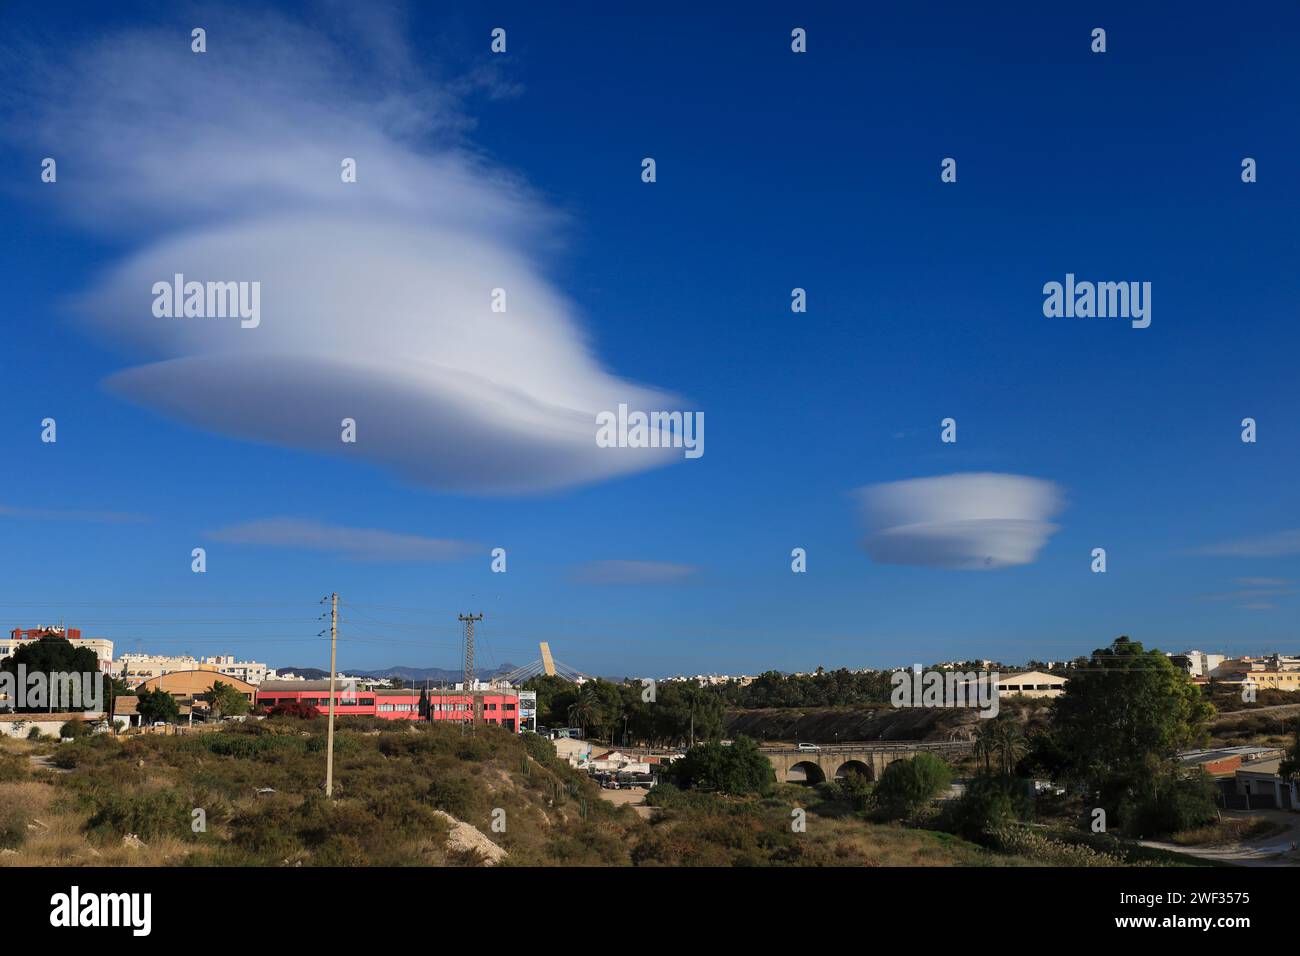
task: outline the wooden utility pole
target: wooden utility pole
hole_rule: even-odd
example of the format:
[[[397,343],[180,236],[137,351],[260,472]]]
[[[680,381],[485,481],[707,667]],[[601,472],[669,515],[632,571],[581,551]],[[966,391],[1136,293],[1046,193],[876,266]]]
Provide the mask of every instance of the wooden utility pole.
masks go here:
[[[327,798],[332,798],[333,780],[333,753],[335,710],[336,650],[337,642],[338,598],[337,593],[331,593],[331,619],[330,630],[331,640],[330,663],[330,681],[328,709],[327,752],[327,764],[325,792]]]

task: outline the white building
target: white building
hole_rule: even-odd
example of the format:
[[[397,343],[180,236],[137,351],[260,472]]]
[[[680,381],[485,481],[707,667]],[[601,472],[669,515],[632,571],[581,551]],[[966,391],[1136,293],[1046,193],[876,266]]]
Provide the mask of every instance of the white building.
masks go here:
[[[189,655],[159,655],[136,653],[123,653],[118,660],[115,669],[115,674],[131,686],[149,679],[180,671],[209,670],[242,680],[255,685],[274,677],[274,671],[261,662],[239,661],[232,655],[206,657],[199,659]]]
[[[255,685],[260,684],[269,678],[274,677],[274,671],[269,669],[265,663],[250,661],[238,661],[233,655],[204,657],[201,664],[215,667],[218,671],[225,675],[235,677]]]
[[[1217,676],[1216,672],[1227,659],[1225,655],[1215,654],[1209,654],[1196,650],[1189,650],[1179,655],[1168,655],[1178,659],[1177,663],[1182,664],[1191,677],[1202,677]]]

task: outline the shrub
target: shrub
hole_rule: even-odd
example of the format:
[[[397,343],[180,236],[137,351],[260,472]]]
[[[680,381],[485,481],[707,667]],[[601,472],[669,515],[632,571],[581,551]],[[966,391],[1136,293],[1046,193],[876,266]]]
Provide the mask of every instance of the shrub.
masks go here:
[[[549,766],[554,760],[558,759],[554,745],[544,737],[534,733],[524,733],[521,738],[525,749],[532,758],[544,766]]]
[[[298,701],[288,701],[274,706],[264,711],[267,717],[285,717],[305,720],[318,718],[322,716],[321,712],[316,706]]]
[[[187,839],[192,838],[190,801],[185,800],[176,790],[160,790],[135,794],[115,792],[94,796],[96,807],[86,824],[88,830],[102,834],[110,833],[122,836],[133,833],[146,841],[157,836],[169,836]]]
[[[19,847],[26,839],[30,814],[26,808],[17,804],[0,804],[0,848],[13,849]]]
[[[1016,814],[1013,802],[1005,784],[1000,781],[986,777],[978,777],[971,781],[964,794],[945,808],[941,825],[946,830],[972,840],[980,841],[986,838],[988,832],[1008,826],[1015,821]]]
[[[1094,849],[1082,844],[1055,840],[1044,834],[1016,825],[1007,825],[988,832],[987,839],[990,845],[1000,852],[1026,857],[1036,862],[1053,865],[1090,867],[1101,866],[1112,867],[1124,864],[1120,857]]]
[[[922,752],[911,758],[898,760],[888,765],[874,791],[875,802],[884,815],[890,818],[903,818],[929,802],[951,784],[951,770],[944,761],[930,753]]]
[[[1154,780],[1143,781],[1140,787],[1134,787],[1120,799],[1117,810],[1118,822],[1125,833],[1140,836],[1167,834],[1202,826],[1217,819],[1213,782],[1203,770],[1184,775],[1175,773],[1157,776]]]
[[[80,738],[89,735],[91,732],[85,721],[76,719],[65,722],[60,729],[60,736],[63,738]]]
[[[28,732],[27,739],[31,741],[37,741],[41,739],[43,735],[39,727],[33,725]]]
[[[444,770],[435,774],[428,787],[425,796],[431,805],[448,813],[463,821],[470,822],[478,816],[482,803],[479,791],[467,777],[456,771],[448,772]]]
[[[874,789],[874,785],[866,775],[858,772],[848,772],[843,777],[830,782],[827,786],[827,793],[830,799],[848,804],[856,811],[865,811],[870,805]]]
[[[29,761],[22,755],[0,751],[0,783],[19,782],[27,779],[29,775]]]

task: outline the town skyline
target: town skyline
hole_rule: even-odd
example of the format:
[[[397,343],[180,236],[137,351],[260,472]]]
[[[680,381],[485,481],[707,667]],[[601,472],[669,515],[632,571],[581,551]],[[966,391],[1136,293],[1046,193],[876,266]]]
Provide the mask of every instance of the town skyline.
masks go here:
[[[339,669],[457,665],[461,612],[482,612],[480,661],[526,663],[539,640],[593,674],[880,668],[910,660],[1076,658],[1123,635],[1164,650],[1299,653],[1300,533],[1293,276],[1296,130],[1275,122],[1267,102],[1300,91],[1284,33],[1263,22],[1232,24],[1235,41],[1204,57],[1204,22],[1124,9],[1106,15],[1112,48],[1098,57],[1075,16],[1037,9],[951,11],[922,24],[904,11],[800,15],[809,50],[792,53],[790,12],[760,4],[740,23],[710,10],[645,24],[595,7],[565,24],[525,7],[510,12],[508,52],[494,55],[487,14],[358,10],[331,4],[320,18],[234,9],[205,15],[206,52],[192,51],[190,13],[13,6],[0,10],[10,84],[0,115],[8,309],[2,367],[13,387],[0,409],[0,436],[13,464],[0,491],[1,605],[15,628],[66,620],[121,647],[220,653],[328,667],[317,602],[332,590],[344,598]],[[708,424],[703,453],[598,441],[599,421],[623,408]],[[176,278],[242,284],[221,316],[189,313]],[[1106,300],[1125,309],[1075,309],[1082,282]]]

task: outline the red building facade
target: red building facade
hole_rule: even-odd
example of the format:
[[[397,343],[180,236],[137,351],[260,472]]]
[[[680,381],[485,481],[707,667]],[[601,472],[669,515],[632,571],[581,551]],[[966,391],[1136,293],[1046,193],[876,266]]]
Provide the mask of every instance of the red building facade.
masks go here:
[[[454,691],[432,690],[427,692],[430,709],[429,716],[431,720],[469,722],[472,718],[472,706],[479,706],[481,722],[501,726],[516,733],[520,729],[518,695],[512,692],[499,690],[476,691],[472,694]],[[416,689],[398,690],[379,689],[367,690],[336,682],[335,695],[335,715],[363,715],[398,720],[418,720],[420,691]],[[329,709],[329,681],[267,681],[258,686],[257,706],[269,708],[283,703],[298,702],[314,706],[324,713]]]

